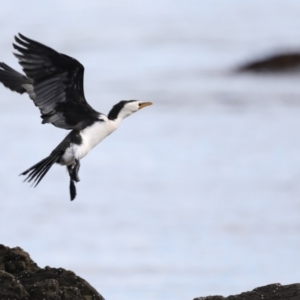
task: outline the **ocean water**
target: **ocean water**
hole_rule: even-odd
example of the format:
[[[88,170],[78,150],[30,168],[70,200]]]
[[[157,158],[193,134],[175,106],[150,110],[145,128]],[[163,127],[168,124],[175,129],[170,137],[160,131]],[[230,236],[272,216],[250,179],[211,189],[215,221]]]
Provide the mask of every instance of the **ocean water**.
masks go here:
[[[15,68],[21,70],[11,53],[13,37],[18,31],[77,59],[85,66],[85,95],[91,105],[101,112],[108,112],[112,105],[122,99],[137,99],[154,102],[154,106],[144,109],[124,121],[119,129],[84,158],[80,172],[81,181],[77,186],[78,195],[74,202],[69,202],[68,175],[62,167],[55,165],[36,189],[32,188],[17,175],[49,154],[67,133],[49,125],[40,125],[39,112],[28,97],[18,95],[1,86],[0,173],[0,242],[10,247],[21,246],[42,267],[48,265],[72,270],[92,284],[106,299],[192,299],[197,296],[220,294],[227,296],[275,282],[286,284],[300,281],[300,75],[294,74],[260,76],[235,74],[232,70],[242,63],[270,53],[300,49],[300,3],[296,1],[186,1],[58,1],[38,2],[29,0],[25,3],[12,2],[2,3],[0,13],[0,59]]]

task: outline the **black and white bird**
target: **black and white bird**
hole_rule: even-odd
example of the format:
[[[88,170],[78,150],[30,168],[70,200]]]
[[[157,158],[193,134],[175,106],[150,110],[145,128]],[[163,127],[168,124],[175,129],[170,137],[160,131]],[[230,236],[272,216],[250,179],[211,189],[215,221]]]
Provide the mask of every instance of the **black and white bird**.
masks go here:
[[[6,88],[21,94],[27,93],[41,112],[42,124],[50,123],[57,127],[71,131],[57,147],[45,158],[21,174],[26,176],[25,181],[32,182],[34,186],[38,185],[54,163],[66,166],[70,177],[70,196],[72,201],[76,196],[76,188],[74,183],[79,181],[80,160],[88,154],[88,152],[119,127],[122,120],[138,110],[153,104],[149,102],[144,102],[135,100],[121,101],[112,107],[108,115],[97,112],[87,102],[84,95],[83,79],[84,75],[84,68],[80,62],[69,56],[60,53],[44,45],[19,34],[15,38],[16,44],[12,45],[19,53],[14,53],[27,76],[16,71],[4,63],[0,62],[0,80]]]

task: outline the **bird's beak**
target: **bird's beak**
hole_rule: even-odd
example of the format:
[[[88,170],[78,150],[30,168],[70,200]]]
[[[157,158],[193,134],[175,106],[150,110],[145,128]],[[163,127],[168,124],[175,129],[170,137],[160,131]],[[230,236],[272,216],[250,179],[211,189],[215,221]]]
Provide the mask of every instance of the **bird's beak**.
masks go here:
[[[151,102],[144,102],[140,103],[139,109],[141,109],[147,106],[153,105],[153,103]]]

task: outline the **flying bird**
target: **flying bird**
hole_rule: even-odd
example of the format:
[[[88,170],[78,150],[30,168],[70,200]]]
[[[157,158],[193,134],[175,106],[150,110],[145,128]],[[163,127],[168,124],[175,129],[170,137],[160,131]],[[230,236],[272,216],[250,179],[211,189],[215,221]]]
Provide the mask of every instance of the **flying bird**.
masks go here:
[[[50,123],[59,128],[71,130],[58,146],[45,158],[20,174],[27,176],[24,181],[31,182],[36,187],[55,163],[66,166],[70,177],[70,197],[73,201],[76,196],[75,182],[79,182],[79,176],[80,160],[88,154],[96,145],[118,128],[122,120],[141,109],[152,104],[152,102],[144,102],[136,100],[122,101],[113,106],[107,115],[94,110],[85,99],[83,82],[84,74],[84,66],[74,58],[58,52],[53,49],[20,34],[14,38],[16,42],[13,47],[18,52],[14,54],[26,75],[21,74],[4,63],[0,61],[0,81],[6,87],[20,94],[27,93],[41,112],[42,124]]]

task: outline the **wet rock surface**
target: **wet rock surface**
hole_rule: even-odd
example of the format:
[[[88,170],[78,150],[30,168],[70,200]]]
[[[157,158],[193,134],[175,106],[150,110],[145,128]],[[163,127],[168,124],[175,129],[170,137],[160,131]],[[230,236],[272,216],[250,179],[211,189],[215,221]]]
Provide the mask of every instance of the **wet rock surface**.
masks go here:
[[[300,300],[300,284],[283,285],[279,284],[271,284],[265,286],[256,288],[253,290],[248,292],[244,292],[240,294],[226,297],[220,296],[216,296],[198,297],[193,300],[256,300],[260,299],[267,300]]]
[[[300,53],[283,53],[281,54],[277,54],[271,55],[262,59],[250,62],[245,64],[241,66],[236,70],[239,72],[245,72],[266,73],[270,73],[293,72],[300,72]]]
[[[0,244],[0,300],[104,300],[104,298],[86,281],[78,276],[73,272],[60,268],[53,268],[49,267],[41,268],[30,258],[29,254],[19,247],[10,248]],[[300,300],[300,284],[283,285],[277,284],[271,284],[266,286],[256,288],[252,291],[226,297],[220,296],[210,296],[194,298],[194,300],[256,300],[260,299],[269,300]]]
[[[18,247],[10,248],[0,244],[0,299],[3,300],[59,300],[102,300],[104,299],[91,285],[71,271],[60,268],[50,268],[52,267],[39,268],[36,263],[32,260],[27,252]]]

